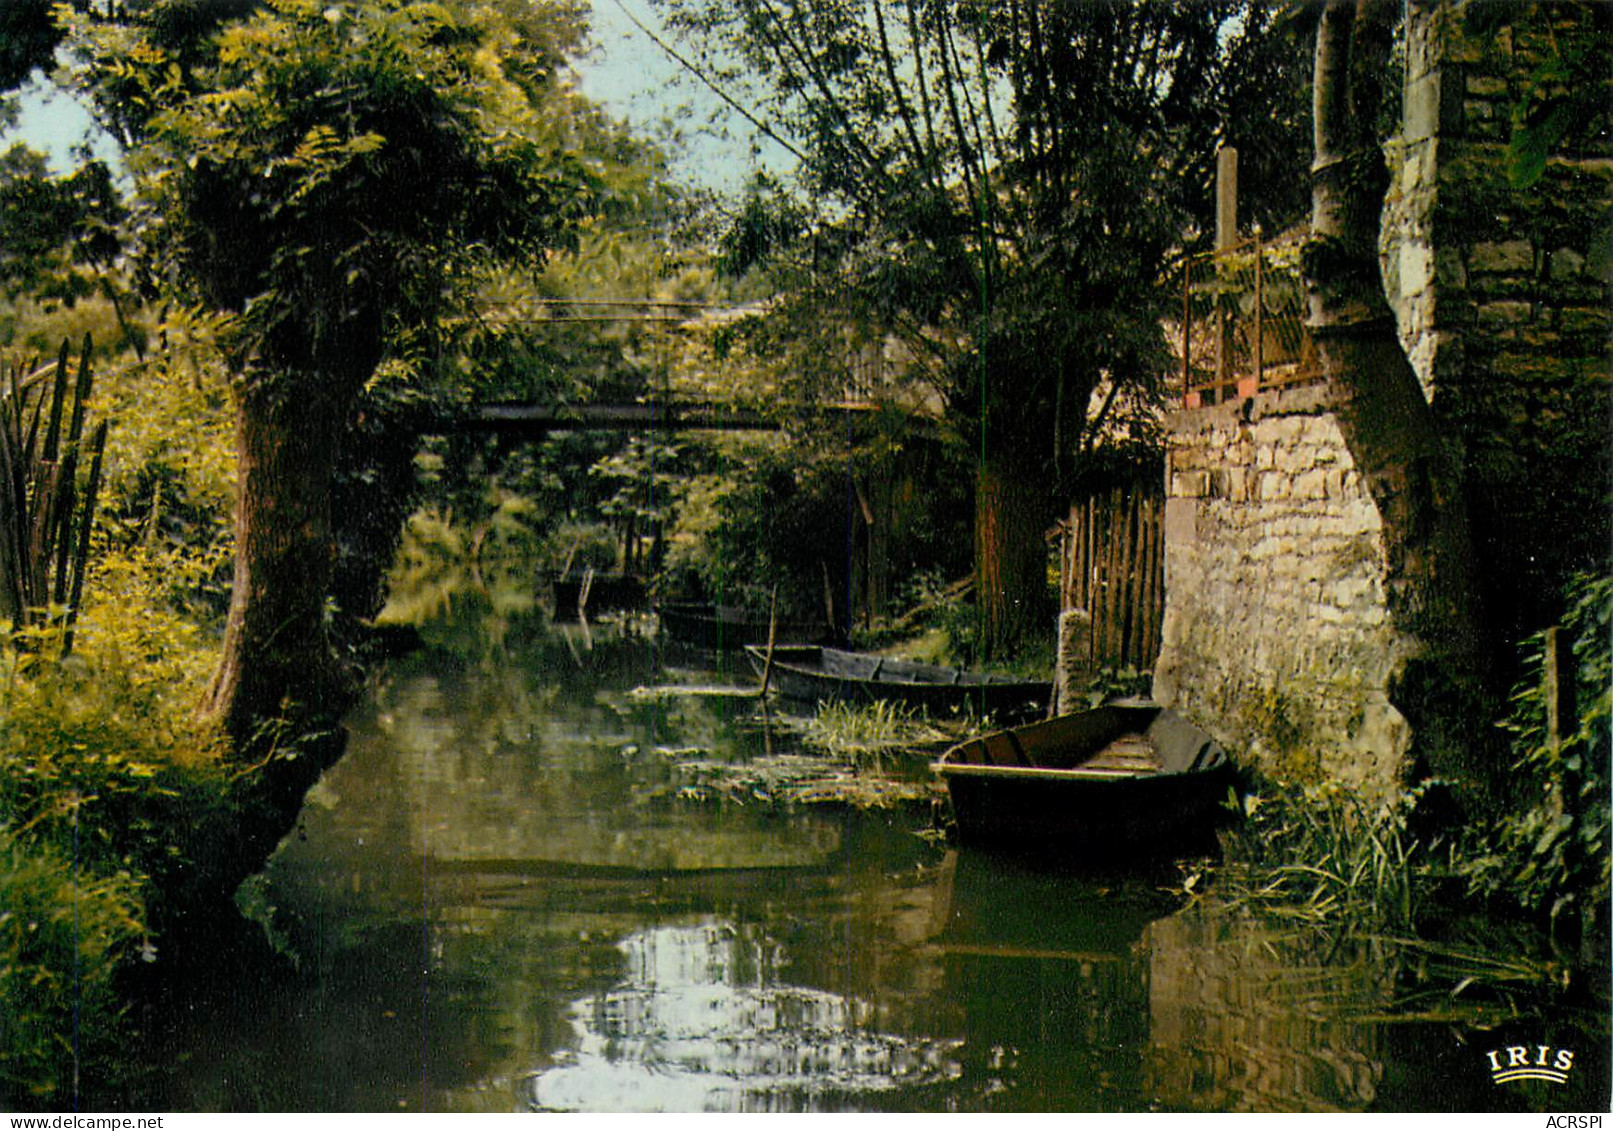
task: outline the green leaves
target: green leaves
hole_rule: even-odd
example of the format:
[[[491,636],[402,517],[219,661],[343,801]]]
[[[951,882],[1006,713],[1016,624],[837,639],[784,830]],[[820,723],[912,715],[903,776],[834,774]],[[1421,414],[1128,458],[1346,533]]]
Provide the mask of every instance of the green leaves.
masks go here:
[[[1479,841],[1461,870],[1472,892],[1503,897],[1558,924],[1585,926],[1607,910],[1610,894],[1610,832],[1613,826],[1607,804],[1610,765],[1613,761],[1613,651],[1608,630],[1613,624],[1613,577],[1578,578],[1571,589],[1562,631],[1571,635],[1577,717],[1555,745],[1547,738],[1546,691],[1542,677],[1545,635],[1530,638],[1525,678],[1513,695],[1513,712],[1503,726],[1512,736],[1518,790],[1514,811],[1472,839]]]
[[[1532,57],[1538,60],[1528,72],[1518,76],[1512,86],[1511,129],[1506,155],[1506,173],[1512,188],[1522,190],[1534,186],[1546,172],[1550,156],[1593,138],[1605,123],[1610,52],[1608,34],[1613,25],[1605,6],[1591,5],[1582,13],[1587,25],[1584,35],[1559,34],[1553,5],[1537,3],[1483,3],[1463,7],[1463,29],[1489,51],[1511,59],[1515,43],[1525,38],[1533,45]]]
[[[241,316],[237,349],[255,351],[268,366],[318,370],[356,386],[366,380],[396,334],[434,319],[474,267],[494,257],[526,257],[550,245],[595,197],[590,177],[575,158],[545,135],[527,93],[505,71],[512,38],[486,8],[392,0],[354,6],[278,0],[206,41],[166,44],[154,19],[82,21],[77,40],[91,62],[83,77],[102,104],[123,115],[153,226],[149,242],[174,287]]]
[[[1508,181],[1516,189],[1528,188],[1537,182],[1544,173],[1549,155],[1559,145],[1578,119],[1578,108],[1568,101],[1552,101],[1531,111],[1525,102],[1514,107],[1513,131],[1508,143],[1506,165]]]

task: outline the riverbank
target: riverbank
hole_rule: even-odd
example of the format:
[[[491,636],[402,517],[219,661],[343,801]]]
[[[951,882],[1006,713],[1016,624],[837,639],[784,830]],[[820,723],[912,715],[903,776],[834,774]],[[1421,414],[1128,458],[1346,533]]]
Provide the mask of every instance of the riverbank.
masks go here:
[[[25,830],[53,844],[5,845],[9,900],[35,928],[26,938],[5,920],[7,1001],[22,1003],[5,1029],[9,1097],[32,1106],[72,1106],[80,1097],[62,1089],[74,1070],[93,1064],[106,1082],[143,1074],[124,1052],[157,1033],[193,1060],[191,1097],[213,1096],[240,1062],[192,1047],[189,1016],[173,1019],[152,1004],[177,996],[220,1018],[212,1039],[225,1042],[239,1006],[186,981],[228,959],[230,981],[244,996],[328,993],[335,978],[360,1012],[369,981],[336,973],[330,962],[382,933],[397,943],[441,931],[468,963],[484,962],[475,940],[518,908],[544,907],[561,893],[603,933],[585,961],[615,970],[615,939],[634,937],[624,903],[605,913],[592,902],[599,892],[655,893],[680,931],[677,907],[727,915],[711,891],[771,889],[776,880],[888,868],[907,879],[882,897],[934,905],[949,891],[934,872],[946,849],[945,789],[928,768],[937,754],[973,727],[879,707],[785,715],[721,673],[676,664],[637,624],[553,625],[537,610],[511,617],[492,635],[471,608],[452,623],[423,628],[419,646],[380,670],[348,724],[356,746],[286,822],[299,830],[244,898],[284,949],[277,955],[231,901],[200,899],[202,867],[237,835],[239,769],[227,769],[189,714],[184,681],[120,675],[93,633],[71,665],[11,671],[0,743],[15,771],[23,751],[54,750],[55,804],[28,802],[48,816]],[[1418,842],[1409,811],[1350,809],[1347,798],[1267,782],[1232,813],[1220,858],[1183,861],[1146,882],[1196,926],[1152,928],[1161,948],[1234,933],[1270,938],[1289,964],[1345,981],[1376,966],[1372,1005],[1390,1025],[1453,1024],[1480,1032],[1505,1020],[1570,1014],[1580,1043],[1607,1001],[1606,975],[1597,981],[1592,935],[1566,950],[1523,914],[1480,916],[1460,874],[1434,866],[1450,844]],[[934,963],[932,927],[890,925],[902,962]],[[1035,881],[1062,898],[1092,885],[1089,877],[1053,872]],[[1047,944],[989,938],[978,945],[1038,956]],[[386,1017],[361,1022],[361,1040],[388,1044]],[[312,1095],[283,1081],[262,1085],[269,1100]],[[460,999],[430,991],[449,1029]],[[69,851],[74,833],[119,856]],[[302,1023],[287,1013],[276,1023],[292,1041]],[[74,899],[87,932],[66,933]],[[78,1043],[60,1042],[76,1010]]]

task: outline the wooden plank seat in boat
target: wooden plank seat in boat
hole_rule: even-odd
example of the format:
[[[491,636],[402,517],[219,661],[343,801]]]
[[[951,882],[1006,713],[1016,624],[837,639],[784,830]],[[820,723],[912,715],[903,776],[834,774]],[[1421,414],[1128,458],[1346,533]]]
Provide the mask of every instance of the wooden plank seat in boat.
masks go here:
[[[1117,701],[1092,710],[976,737],[947,750],[936,768],[946,778],[961,841],[1044,849],[1075,844],[1092,853],[1164,848],[1210,830],[1235,776],[1224,751],[1208,733],[1176,713],[1148,702]]]

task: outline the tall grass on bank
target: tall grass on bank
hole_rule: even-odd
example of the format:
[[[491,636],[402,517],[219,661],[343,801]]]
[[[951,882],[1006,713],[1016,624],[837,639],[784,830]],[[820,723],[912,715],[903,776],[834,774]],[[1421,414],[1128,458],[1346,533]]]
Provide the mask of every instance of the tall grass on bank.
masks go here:
[[[122,1033],[116,975],[139,958],[156,958],[169,945],[165,930],[198,895],[213,860],[227,849],[238,814],[218,735],[190,715],[211,661],[211,649],[195,630],[160,601],[167,580],[145,564],[111,556],[101,562],[105,590],[84,608],[77,648],[63,659],[57,625],[32,625],[17,649],[0,649],[0,1106],[56,1105],[73,1099],[80,1074],[104,1068]]]
[[[1240,799],[1244,819],[1225,836],[1226,857],[1223,873],[1229,898],[1261,913],[1336,931],[1408,931],[1414,921],[1418,880],[1425,871],[1409,822],[1428,785],[1377,805],[1363,801],[1358,794],[1336,783],[1299,788],[1273,784],[1264,793],[1252,792]]]
[[[1581,577],[1570,585],[1568,607],[1559,631],[1569,637],[1575,716],[1559,737],[1547,733],[1546,634],[1531,637],[1524,645],[1525,675],[1513,693],[1511,714],[1504,724],[1512,739],[1515,807],[1496,824],[1461,839],[1458,869],[1471,896],[1503,901],[1549,922],[1553,932],[1566,939],[1587,938],[1607,928],[1610,893],[1610,836],[1613,832],[1613,809],[1609,805],[1613,756],[1613,577]]]
[[[1394,972],[1394,995],[1379,1020],[1441,1019],[1485,1026],[1527,1012],[1561,1011],[1567,1001],[1557,994],[1583,979],[1550,952],[1541,933],[1520,920],[1499,924],[1451,899],[1460,852],[1447,837],[1424,842],[1413,835],[1419,802],[1438,785],[1430,783],[1375,806],[1337,785],[1299,789],[1273,786],[1243,799],[1246,819],[1222,838],[1226,856],[1215,874],[1219,907],[1253,915],[1324,966],[1361,965]]]
[[[1524,998],[1606,984],[1605,941],[1609,918],[1610,825],[1609,778],[1613,742],[1613,578],[1587,578],[1574,582],[1561,630],[1571,642],[1574,709],[1555,735],[1547,731],[1544,633],[1526,642],[1527,670],[1500,725],[1513,736],[1513,804],[1499,817],[1451,821],[1448,801],[1443,824],[1427,818],[1418,809],[1443,784],[1432,780],[1378,805],[1337,784],[1303,787],[1266,782],[1236,803],[1244,819],[1225,833],[1216,886],[1223,901],[1303,931],[1327,957],[1364,945],[1390,948],[1406,960],[1406,995],[1397,1008],[1439,1012],[1476,999],[1512,1009]]]

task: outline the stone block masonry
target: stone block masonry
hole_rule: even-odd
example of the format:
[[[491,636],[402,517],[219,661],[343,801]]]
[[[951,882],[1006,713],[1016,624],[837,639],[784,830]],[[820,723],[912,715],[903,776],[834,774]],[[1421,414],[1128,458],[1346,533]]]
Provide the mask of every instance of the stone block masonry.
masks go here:
[[[1471,35],[1464,5],[1448,0],[1410,0],[1406,9],[1407,67],[1402,129],[1391,150],[1396,175],[1387,203],[1382,250],[1386,285],[1409,357],[1464,464],[1487,615],[1503,645],[1551,622],[1564,580],[1575,571],[1604,567],[1613,521],[1606,497],[1613,465],[1607,430],[1613,322],[1613,5],[1506,5],[1510,20],[1490,38]],[[1509,152],[1515,115],[1556,92],[1537,77],[1574,68],[1601,91],[1574,112],[1588,117],[1558,139],[1533,183],[1512,184]]]
[[[1302,388],[1211,408],[1180,411],[1169,422],[1171,445],[1166,474],[1165,608],[1161,654],[1155,669],[1154,695],[1213,731],[1245,764],[1286,780],[1336,780],[1371,795],[1385,795],[1401,784],[1409,768],[1411,733],[1390,699],[1390,688],[1410,648],[1390,624],[1384,587],[1385,558],[1380,517],[1351,458],[1322,391]]]
[[[1385,289],[1398,319],[1401,341],[1462,481],[1462,496],[1445,504],[1465,507],[1482,618],[1494,659],[1504,663],[1513,643],[1560,617],[1562,584],[1576,572],[1606,571],[1613,534],[1613,445],[1607,441],[1613,384],[1613,4],[1494,4],[1504,20],[1483,35],[1460,0],[1408,0],[1405,12],[1405,88],[1380,245]],[[1153,693],[1211,730],[1247,765],[1293,781],[1331,780],[1379,797],[1406,783],[1416,741],[1440,741],[1430,705],[1431,735],[1417,736],[1395,704],[1401,679],[1426,652],[1389,608],[1386,532],[1323,389],[1297,388],[1170,416],[1164,551],[1165,608]],[[1513,123],[1522,110],[1564,93],[1538,76],[1573,72],[1586,89],[1534,176],[1514,176]],[[1341,389],[1372,388],[1371,374],[1333,374]]]

